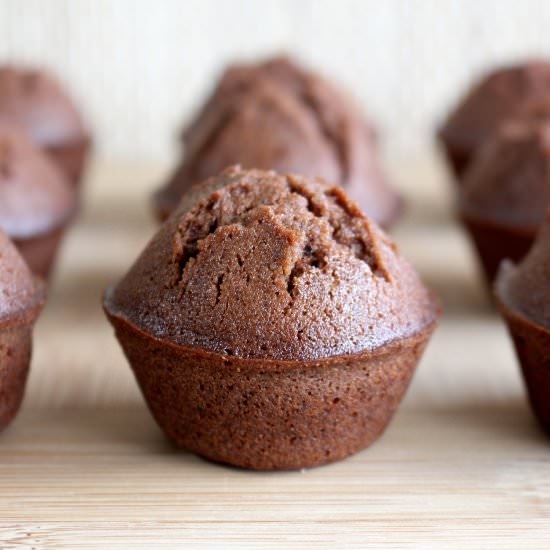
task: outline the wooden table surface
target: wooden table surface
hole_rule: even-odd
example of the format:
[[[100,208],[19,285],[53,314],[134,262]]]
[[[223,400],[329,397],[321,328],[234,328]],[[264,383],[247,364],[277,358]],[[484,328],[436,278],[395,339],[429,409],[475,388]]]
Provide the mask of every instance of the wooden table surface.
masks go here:
[[[170,446],[152,420],[100,307],[101,291],[121,275],[155,229],[147,200],[149,191],[162,176],[162,168],[136,165],[102,164],[92,170],[83,214],[67,239],[45,311],[36,329],[33,366],[23,409],[11,427],[0,436],[0,548],[174,547],[181,545],[245,548],[270,547],[453,548],[550,549],[550,446],[530,415],[514,356],[503,325],[486,298],[468,243],[451,219],[441,170],[433,162],[401,164],[397,176],[410,189],[420,189],[410,203],[408,218],[394,233],[397,242],[443,299],[446,313],[419,367],[407,397],[386,433],[374,446],[338,464],[301,472],[255,473],[214,465]]]

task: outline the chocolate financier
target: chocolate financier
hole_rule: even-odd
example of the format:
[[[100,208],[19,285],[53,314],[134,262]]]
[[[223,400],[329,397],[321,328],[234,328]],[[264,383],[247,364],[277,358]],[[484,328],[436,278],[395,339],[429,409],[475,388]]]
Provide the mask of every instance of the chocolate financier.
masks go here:
[[[42,308],[45,297],[44,285],[33,277],[24,261],[5,233],[0,228],[0,431],[8,425],[17,413],[23,397],[31,354],[31,334],[34,323]]]
[[[501,262],[505,257],[518,262],[531,247],[538,229],[544,219],[546,206],[550,204],[550,102],[532,103],[524,116],[504,122],[489,141],[479,151],[465,177],[459,200],[459,214],[467,229],[479,254],[488,281],[492,281]]]
[[[9,236],[18,248],[33,272],[47,279],[51,269],[58,249],[65,231],[76,209],[77,198],[73,188],[55,164],[43,153],[32,144],[24,133],[16,127],[0,123],[0,226]]]
[[[213,94],[183,135],[185,150],[180,164],[168,183],[155,194],[155,205],[160,218],[165,219],[176,207],[181,198],[192,186],[218,173],[229,165],[239,164],[246,168],[272,169],[282,172],[291,172],[320,177],[343,186],[350,196],[355,199],[369,216],[386,227],[396,220],[402,208],[402,201],[389,185],[378,161],[373,131],[367,124],[353,100],[322,78],[299,67],[286,58],[276,58],[265,63],[230,67],[223,75]]]
[[[212,460],[255,469],[292,469],[319,465],[343,458],[369,445],[381,434],[397,408],[438,317],[438,304],[386,235],[360,211],[340,187],[321,180],[262,171],[230,169],[203,184],[217,190],[195,204],[183,203],[162,227],[123,279],[105,294],[104,306],[154,416],[167,435],[179,445]]]
[[[44,71],[20,68],[8,65],[0,68],[0,121],[16,124],[23,128],[35,145],[44,150],[66,175],[69,181],[76,185],[80,183],[85,167],[91,144],[90,136],[81,116],[72,100],[54,77]]]
[[[550,213],[549,211],[533,246],[525,258],[517,265],[508,261],[503,262],[496,281],[495,290],[498,304],[511,334],[524,376],[533,410],[545,429],[550,432]]]

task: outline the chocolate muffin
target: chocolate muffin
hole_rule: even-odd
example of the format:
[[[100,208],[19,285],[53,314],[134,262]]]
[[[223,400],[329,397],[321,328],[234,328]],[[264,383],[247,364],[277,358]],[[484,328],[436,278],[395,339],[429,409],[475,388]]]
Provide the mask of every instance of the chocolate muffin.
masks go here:
[[[18,410],[22,400],[30,361],[32,328],[43,306],[45,295],[43,284],[34,279],[27,266],[5,233],[0,228],[0,431],[5,428],[14,417]]]
[[[72,100],[53,76],[42,71],[5,66],[0,68],[0,120],[19,125],[25,130],[33,142],[47,153],[66,175],[69,181],[76,186],[81,182],[91,144],[91,139],[81,116]]]
[[[58,248],[66,228],[76,209],[77,201],[74,189],[57,167],[49,158],[32,144],[24,133],[16,127],[0,123],[0,226],[12,239],[34,273],[45,278],[49,275]]]
[[[521,366],[534,412],[546,430],[550,432],[550,212],[549,212],[533,246],[522,262],[516,265],[508,261],[504,262],[499,271],[495,286],[497,301],[512,337]]]
[[[105,294],[104,306],[153,414],[162,429],[175,443],[212,460],[252,469],[290,469],[314,466],[339,460],[369,445],[382,433],[401,400],[438,317],[438,304],[386,235],[360,211],[340,187],[321,180],[262,171],[231,168],[204,185],[219,189],[194,205],[182,204],[162,227],[121,282]]]
[[[471,236],[480,257],[488,280],[493,280],[502,259],[507,258],[517,262],[527,253],[544,218],[546,205],[550,204],[550,102],[532,103],[524,117],[504,122],[477,154],[464,179],[463,188],[459,198],[459,210],[460,216]]]
[[[317,75],[306,71],[285,58],[277,58],[260,64],[229,67],[223,75],[213,94],[183,135],[184,154],[180,164],[168,183],[155,194],[155,202],[158,215],[163,220],[174,210],[182,196],[195,184],[215,175],[228,166],[238,164],[246,168],[271,169],[320,177],[343,186],[350,196],[357,201],[367,214],[385,227],[395,221],[402,209],[402,201],[389,185],[377,159],[374,134],[357,107],[348,96]]]
[[[526,63],[499,69],[481,78],[451,113],[438,134],[443,145],[450,165],[457,177],[457,183],[465,172],[476,151],[497,129],[504,120],[521,115],[525,107],[531,101],[550,97],[550,63],[540,60],[534,60]]]

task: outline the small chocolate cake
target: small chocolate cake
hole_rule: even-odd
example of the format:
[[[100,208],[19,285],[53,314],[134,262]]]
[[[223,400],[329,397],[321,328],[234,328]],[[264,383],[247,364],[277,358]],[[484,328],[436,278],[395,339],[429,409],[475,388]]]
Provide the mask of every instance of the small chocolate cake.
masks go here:
[[[492,281],[502,259],[507,258],[517,262],[527,253],[544,218],[546,206],[550,204],[550,102],[531,104],[526,114],[520,118],[508,120],[501,125],[494,135],[478,152],[465,176],[459,199],[459,214],[472,238],[480,257],[488,280]]]
[[[170,181],[154,195],[159,218],[165,219],[176,207],[182,196],[195,184],[215,175],[228,166],[239,164],[246,168],[271,169],[320,177],[343,186],[349,195],[356,200],[368,215],[385,227],[395,221],[402,209],[402,201],[389,185],[378,161],[373,130],[369,127],[352,99],[315,74],[306,71],[285,58],[277,58],[261,64],[230,67],[224,74],[211,97],[183,135],[184,155]]]
[[[499,271],[495,286],[497,302],[506,321],[520,362],[534,412],[546,430],[550,432],[550,211],[533,246],[522,262],[516,265],[508,261],[504,262]]]
[[[504,120],[521,115],[526,105],[531,101],[550,97],[550,63],[543,61],[532,61],[521,65],[502,68],[485,76],[473,86],[471,90],[450,115],[440,131],[439,136],[446,152],[449,163],[459,182],[475,153],[484,142],[493,135]]]
[[[4,232],[0,228],[0,431],[6,427],[16,414],[22,401],[31,355],[31,336],[34,323],[42,308],[45,297],[44,287],[42,283],[35,280],[18,252]]]
[[[80,114],[71,99],[54,78],[43,71],[22,69],[11,66],[0,67],[0,121],[19,125],[25,130],[33,142],[47,153],[66,175],[69,181],[77,186],[81,181],[91,143],[90,137]]]
[[[0,123],[0,226],[14,242],[34,273],[45,278],[49,275],[55,256],[63,235],[76,209],[77,201],[75,191],[59,168],[42,152],[34,146],[19,128]]]
[[[253,469],[289,469],[307,467],[339,460],[369,445],[382,433],[401,400],[438,317],[438,304],[383,231],[366,217],[339,186],[304,177],[232,168],[204,184],[217,190],[195,204],[183,203],[162,227],[121,282],[105,294],[104,306],[155,418],[167,435],[181,446],[213,460]]]

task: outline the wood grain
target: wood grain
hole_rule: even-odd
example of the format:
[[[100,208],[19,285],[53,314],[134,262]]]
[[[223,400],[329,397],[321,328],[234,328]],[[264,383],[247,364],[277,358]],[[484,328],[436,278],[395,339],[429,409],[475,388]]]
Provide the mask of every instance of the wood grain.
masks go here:
[[[107,165],[94,168],[84,213],[67,240],[47,308],[38,326],[33,367],[24,408],[14,424],[0,437],[0,548],[176,547],[182,545],[239,548],[321,547],[394,548],[546,548],[550,539],[550,446],[535,424],[526,405],[522,384],[504,328],[487,300],[478,279],[475,264],[460,230],[452,224],[441,193],[438,171],[431,165],[414,167],[414,174],[430,182],[412,201],[409,218],[396,232],[398,243],[442,296],[447,313],[418,371],[405,402],[383,438],[371,448],[339,464],[302,472],[251,473],[212,464],[169,446],[152,420],[100,308],[101,291],[119,277],[155,229],[146,203],[148,191],[161,176],[163,167]]]
[[[374,447],[338,464],[305,472],[268,474],[244,472],[211,464],[168,446],[143,407],[97,411],[25,411],[3,440],[0,462],[0,542],[4,545],[23,541],[43,547],[72,547],[174,544],[178,542],[224,544],[276,547],[284,542],[296,546],[310,544],[328,547],[351,545],[369,548],[539,548],[548,535],[550,476],[549,449],[524,407],[516,405],[500,409],[401,411],[382,440]]]

